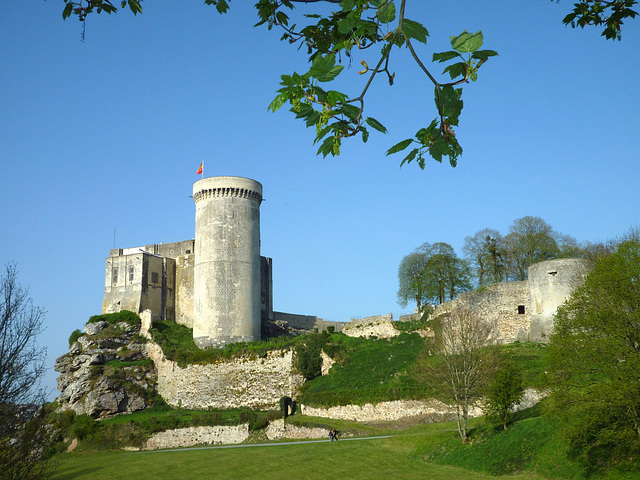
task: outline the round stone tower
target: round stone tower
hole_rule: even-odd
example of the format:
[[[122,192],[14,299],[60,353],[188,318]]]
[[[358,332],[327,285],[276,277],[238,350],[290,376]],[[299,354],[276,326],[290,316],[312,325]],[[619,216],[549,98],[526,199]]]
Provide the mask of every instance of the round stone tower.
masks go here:
[[[591,268],[589,262],[583,259],[575,258],[564,258],[544,261],[530,266],[528,270],[528,275],[530,298],[530,319],[529,340],[536,342],[548,342],[553,329],[554,318],[557,308],[566,301],[576,288],[582,285]]]
[[[194,310],[193,333],[195,344],[201,348],[209,346],[221,347],[227,344],[260,340],[261,328],[260,251],[260,216],[259,209],[262,199],[262,185],[258,182],[247,178],[223,176],[206,178],[196,182],[193,187],[193,198],[196,206],[194,284]]]

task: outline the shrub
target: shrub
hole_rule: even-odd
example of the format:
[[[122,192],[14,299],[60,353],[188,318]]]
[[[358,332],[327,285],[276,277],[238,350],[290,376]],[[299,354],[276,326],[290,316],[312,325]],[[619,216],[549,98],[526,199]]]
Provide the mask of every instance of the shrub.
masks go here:
[[[77,329],[76,328],[71,334],[68,341],[69,343],[69,347],[71,347],[78,339],[78,338],[84,334],[81,330]]]
[[[296,347],[297,365],[299,370],[306,380],[311,380],[321,375],[322,362],[321,353],[323,347],[327,342],[329,335],[325,334],[314,333],[306,336],[306,341]]]
[[[123,311],[108,314],[96,315],[90,317],[87,323],[95,323],[101,321],[107,321],[110,325],[114,325],[123,322],[136,326],[141,324],[140,317],[135,313],[131,311],[125,310],[121,310]]]
[[[96,432],[98,427],[95,420],[91,417],[87,415],[76,415],[70,429],[70,437],[76,437],[80,440],[82,440],[89,437]]]

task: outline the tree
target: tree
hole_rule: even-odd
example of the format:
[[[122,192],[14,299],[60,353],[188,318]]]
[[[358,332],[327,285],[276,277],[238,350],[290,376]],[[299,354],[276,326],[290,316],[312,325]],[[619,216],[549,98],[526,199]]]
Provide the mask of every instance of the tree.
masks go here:
[[[539,217],[526,216],[515,220],[509,228],[510,233],[504,239],[509,262],[510,277],[517,280],[526,280],[528,268],[532,264],[557,257],[559,250],[555,239],[557,235],[549,224]]]
[[[428,300],[426,292],[427,288],[427,284],[426,267],[429,259],[425,253],[417,252],[413,252],[403,258],[398,269],[399,289],[397,294],[398,302],[402,307],[406,307],[410,299],[415,301],[418,312],[422,310],[423,303]]]
[[[468,266],[464,260],[458,258],[454,250],[449,244],[443,242],[439,242],[432,245],[425,244],[418,249],[427,255],[428,260],[425,268],[426,278],[426,295],[433,301],[441,304],[448,300],[452,300],[460,293],[471,289],[470,278],[470,274]]]
[[[409,300],[415,300],[419,312],[422,308],[424,302],[429,301],[436,303],[443,303],[456,297],[458,293],[471,289],[469,268],[465,261],[457,257],[456,253],[450,245],[443,242],[432,244],[427,243],[423,244],[410,254],[404,257],[399,267],[398,273],[399,281],[398,302],[402,307],[406,306]]]
[[[508,357],[501,358],[499,367],[488,388],[486,397],[485,414],[488,418],[496,420],[506,430],[509,423],[512,421],[514,413],[514,406],[519,402],[523,395],[522,378],[521,372],[517,365]]]
[[[281,39],[293,45],[306,48],[311,66],[305,74],[282,75],[279,92],[268,108],[275,112],[288,102],[295,117],[316,128],[315,143],[319,142],[318,155],[338,155],[343,138],[358,136],[366,143],[370,128],[386,134],[388,130],[375,118],[364,116],[365,97],[374,80],[383,77],[392,85],[396,74],[390,70],[391,54],[405,47],[425,78],[426,85],[415,88],[412,92],[434,88],[434,98],[437,115],[431,122],[420,127],[413,137],[401,141],[388,149],[387,156],[411,148],[400,165],[414,161],[424,170],[426,154],[440,163],[446,157],[454,168],[462,150],[455,133],[463,106],[461,85],[477,81],[479,68],[491,57],[498,54],[492,50],[482,50],[483,36],[481,31],[474,33],[464,32],[451,38],[451,50],[433,54],[432,64],[447,63],[442,73],[448,80],[438,80],[416,49],[414,42],[426,43],[429,34],[424,25],[405,16],[407,0],[273,0],[258,0],[255,5],[258,13],[258,25],[266,25],[268,29],[279,28],[283,33]],[[619,39],[623,19],[636,17],[632,9],[637,0],[580,0],[563,23],[582,27],[589,25],[604,26],[603,36]],[[371,67],[363,57],[360,62],[364,68],[358,74],[366,76],[363,89],[354,95],[322,88],[319,84],[332,82],[343,70],[342,62],[351,62],[356,52],[367,50],[374,46],[380,49]],[[94,13],[113,13],[127,6],[136,15],[142,12],[142,0],[64,0],[63,19],[75,14],[84,24],[88,15]],[[301,17],[289,18],[295,4],[324,4],[335,4],[336,11],[328,13],[317,7]],[[204,0],[205,4],[214,6],[219,13],[228,12],[230,0]]]
[[[621,461],[639,459],[640,445],[640,323],[640,239],[632,238],[619,245],[615,253],[600,258],[583,284],[557,312],[550,344],[550,368],[555,387],[551,396],[553,411],[561,417],[570,443],[570,452],[593,467]]]
[[[465,257],[471,266],[477,280],[478,286],[486,285],[500,282],[504,280],[505,272],[505,259],[506,255],[504,243],[501,233],[492,229],[486,228],[479,231],[473,236],[465,236],[463,250]]]
[[[495,344],[495,328],[469,310],[462,308],[455,308],[448,317],[440,318],[433,325],[435,336],[432,350],[437,356],[435,364],[426,354],[419,359],[416,374],[418,379],[430,386],[447,401],[453,403],[456,409],[458,433],[464,443],[468,438],[467,422],[470,409],[481,397],[495,368],[495,354],[491,347]]]
[[[43,392],[38,388],[40,380],[45,370],[46,351],[35,344],[37,335],[41,333],[45,311],[33,305],[27,291],[18,284],[16,267],[9,265],[0,280],[0,462],[3,478],[27,480],[48,478],[52,465],[47,459],[49,448],[54,439],[54,433],[47,427]]]

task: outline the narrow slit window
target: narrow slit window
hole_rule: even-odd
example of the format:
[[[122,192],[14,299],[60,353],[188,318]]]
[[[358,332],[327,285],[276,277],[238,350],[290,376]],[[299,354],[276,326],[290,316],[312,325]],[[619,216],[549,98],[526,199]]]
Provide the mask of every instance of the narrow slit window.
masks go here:
[[[525,314],[525,306],[523,305],[518,305],[518,314]]]

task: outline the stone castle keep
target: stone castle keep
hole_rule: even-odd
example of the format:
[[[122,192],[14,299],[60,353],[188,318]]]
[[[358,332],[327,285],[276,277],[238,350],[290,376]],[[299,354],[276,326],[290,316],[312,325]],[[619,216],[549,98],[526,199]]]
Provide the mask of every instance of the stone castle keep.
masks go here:
[[[230,343],[255,341],[261,339],[261,321],[273,319],[271,259],[260,256],[260,205],[262,201],[262,185],[258,182],[244,177],[208,177],[193,184],[193,198],[196,206],[195,239],[173,243],[111,250],[106,262],[104,299],[102,313],[111,313],[125,309],[139,313],[150,309],[153,320],[172,320],[193,329],[194,341],[201,348],[209,346],[219,347]]]

